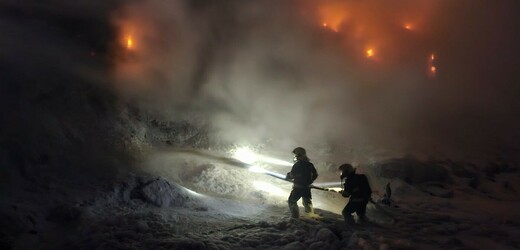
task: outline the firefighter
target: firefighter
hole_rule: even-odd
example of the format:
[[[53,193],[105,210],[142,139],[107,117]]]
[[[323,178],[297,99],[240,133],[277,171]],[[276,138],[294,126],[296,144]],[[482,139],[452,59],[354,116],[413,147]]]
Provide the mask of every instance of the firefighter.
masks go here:
[[[287,174],[286,179],[293,180],[293,188],[288,199],[288,203],[289,209],[291,213],[292,218],[299,218],[299,209],[297,203],[300,198],[302,198],[303,203],[306,213],[310,215],[314,213],[313,209],[310,184],[311,185],[318,176],[316,169],[309,159],[306,154],[306,150],[301,147],[296,147],[292,152],[294,155],[294,161],[295,163],[292,167],[291,171]]]
[[[341,179],[343,183],[344,181],[342,196],[345,197],[350,197],[349,201],[343,210],[342,213],[346,223],[353,223],[354,221],[351,213],[356,213],[360,221],[366,221],[366,215],[365,217],[367,203],[371,198],[372,191],[365,175],[355,173],[356,169],[352,165],[348,164],[344,164],[339,167],[339,169],[341,172]]]

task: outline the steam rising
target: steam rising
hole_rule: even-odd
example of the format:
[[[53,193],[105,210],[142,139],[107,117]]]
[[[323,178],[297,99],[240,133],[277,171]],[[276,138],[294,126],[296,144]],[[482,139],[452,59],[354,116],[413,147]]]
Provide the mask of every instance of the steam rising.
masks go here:
[[[263,144],[274,150],[287,151],[298,144],[315,152],[324,148],[331,149],[346,160],[362,160],[406,155],[465,158],[478,156],[489,157],[516,155],[520,121],[516,65],[519,57],[514,1],[382,1],[329,0],[245,1],[181,1],[144,0],[140,1],[115,1],[103,7],[87,3],[89,18],[110,20],[113,36],[100,37],[100,43],[109,44],[106,54],[112,62],[111,79],[123,101],[138,103],[150,113],[173,120],[188,116],[206,116],[215,140],[239,144]],[[57,7],[68,5],[62,1],[52,1]],[[63,57],[59,52],[47,52]],[[49,12],[58,11],[50,7]]]
[[[441,156],[471,154],[485,149],[509,145],[518,121],[518,102],[507,88],[514,81],[511,63],[517,58],[509,55],[519,50],[501,51],[496,47],[511,45],[513,22],[508,18],[510,1],[500,3],[460,1],[456,3],[448,1],[256,1],[227,1],[208,3],[185,1],[170,3],[149,0],[127,6],[121,19],[144,26],[142,42],[145,47],[134,62],[121,62],[119,76],[123,79],[129,75],[124,69],[132,65],[138,68],[140,76],[133,79],[144,85],[161,85],[160,90],[169,89],[167,100],[195,106],[211,116],[219,138],[235,143],[264,143],[284,149],[296,145],[308,145],[315,148],[321,145],[354,150],[355,154],[374,154],[379,151],[386,156],[409,154]],[[364,53],[369,53],[372,60],[367,60]],[[432,54],[436,55],[434,66],[431,58]]]

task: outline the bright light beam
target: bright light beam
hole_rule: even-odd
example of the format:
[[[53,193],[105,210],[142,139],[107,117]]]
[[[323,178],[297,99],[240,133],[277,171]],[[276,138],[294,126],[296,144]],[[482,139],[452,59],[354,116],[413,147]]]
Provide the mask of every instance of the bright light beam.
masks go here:
[[[252,164],[258,161],[258,156],[252,150],[247,147],[237,148],[233,153],[233,158],[248,164]]]
[[[286,192],[280,188],[268,183],[259,181],[257,181],[253,182],[253,184],[257,189],[268,193],[272,195],[285,197],[286,195],[287,197],[287,192]]]
[[[247,147],[242,147],[235,150],[234,150],[233,154],[233,158],[234,158],[242,162],[249,164],[253,164],[259,162],[263,162],[277,165],[286,166],[291,166],[294,164],[287,161],[282,160],[271,157],[265,156],[258,154],[257,154]]]
[[[268,175],[272,176],[279,179],[284,179],[284,180],[286,179],[286,175],[281,174],[266,170],[265,171],[264,173]]]
[[[255,165],[251,165],[253,166],[248,167],[248,170],[252,172],[257,173],[266,174],[276,178],[283,179],[287,178],[286,177],[285,175],[270,171]]]
[[[260,161],[267,163],[269,163],[284,166],[292,166],[293,164],[293,163],[286,161],[270,157],[259,155],[258,154]]]
[[[266,173],[266,170],[260,167],[253,165],[254,166],[250,166],[248,169],[249,171],[257,173]]]

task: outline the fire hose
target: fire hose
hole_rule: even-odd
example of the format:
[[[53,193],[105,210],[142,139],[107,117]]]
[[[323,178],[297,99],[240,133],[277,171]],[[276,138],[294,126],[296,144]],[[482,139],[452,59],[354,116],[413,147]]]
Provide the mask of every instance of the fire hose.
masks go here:
[[[275,173],[268,171],[267,170],[264,174],[268,175],[275,178],[283,180],[289,182],[293,183],[293,181],[284,177],[280,174]],[[325,191],[333,192],[337,193],[341,193],[342,192],[333,189],[325,188],[317,186],[311,184],[309,187],[312,189],[315,189]]]
[[[175,152],[185,153],[199,156],[216,161],[229,165],[237,167],[245,168],[250,170],[256,168],[256,165],[244,162],[237,159],[223,156],[218,156],[214,154],[200,150],[192,149],[176,149]],[[260,168],[259,167],[259,171],[252,171],[254,172],[261,173],[281,180],[293,183],[293,181],[284,177],[286,176],[275,172],[274,172]],[[337,193],[341,193],[342,192],[333,189],[321,187],[313,185],[308,186],[312,189]]]
[[[259,170],[255,172],[264,174],[281,180],[293,183],[292,179],[287,179],[285,175],[284,175],[261,168],[258,168],[256,165],[244,162],[234,158],[219,156],[215,155],[211,153],[199,150],[189,149],[178,149],[175,151],[179,152],[191,154],[214,160],[229,165],[243,168],[251,170],[256,168]],[[343,191],[338,191],[330,188],[326,188],[317,186],[311,184],[309,187],[312,189],[315,189],[328,192],[341,193]],[[372,203],[377,209],[382,211],[388,213],[381,205],[369,198],[368,202]],[[342,178],[341,183],[341,187],[343,188],[344,183]]]

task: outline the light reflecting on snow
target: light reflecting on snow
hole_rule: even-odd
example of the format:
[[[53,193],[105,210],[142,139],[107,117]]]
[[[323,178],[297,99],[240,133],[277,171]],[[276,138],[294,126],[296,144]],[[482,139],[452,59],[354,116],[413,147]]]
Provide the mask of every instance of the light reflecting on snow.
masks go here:
[[[269,183],[264,182],[260,181],[254,181],[253,184],[256,189],[263,191],[275,196],[282,196],[284,197],[288,195],[288,193],[280,188],[276,186]]]
[[[266,173],[266,170],[262,168],[255,165],[251,166],[248,169],[249,171],[257,173]]]
[[[291,166],[294,164],[293,163],[283,160],[278,159],[271,157],[258,154],[248,147],[241,147],[232,151],[233,157],[234,158],[242,162],[249,164],[253,164],[259,162],[269,163],[271,164],[283,166]]]
[[[189,193],[199,197],[203,197],[204,195],[194,191],[185,187],[184,188],[185,190],[189,192]]]
[[[252,164],[258,161],[258,157],[250,148],[246,147],[242,147],[237,149],[233,152],[233,157],[238,160],[248,164]]]

